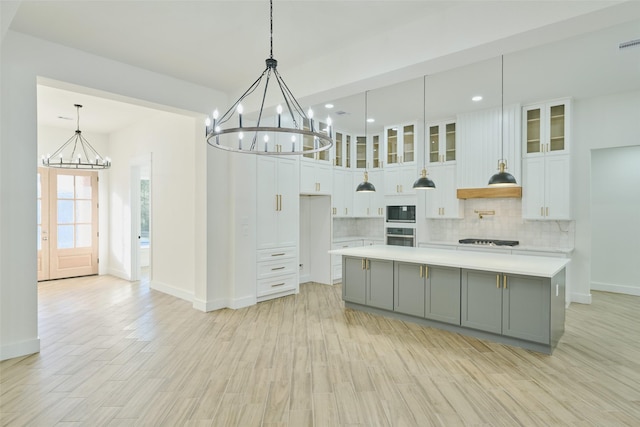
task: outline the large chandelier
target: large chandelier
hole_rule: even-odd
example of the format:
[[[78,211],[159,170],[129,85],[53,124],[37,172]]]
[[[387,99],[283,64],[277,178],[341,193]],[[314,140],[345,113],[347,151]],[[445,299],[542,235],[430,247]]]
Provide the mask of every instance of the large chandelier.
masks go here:
[[[270,0],[270,55],[266,62],[266,67],[260,76],[221,117],[216,109],[206,122],[206,142],[213,147],[233,152],[269,155],[298,155],[314,153],[329,149],[333,144],[331,136],[331,119],[327,117],[326,121],[314,120],[311,109],[306,113],[295,98],[277,70],[277,60],[273,58],[273,1]],[[265,82],[259,110],[252,118],[244,116],[242,102],[259,88],[264,78]],[[272,76],[274,78],[282,98],[282,103],[270,114],[263,111]],[[231,120],[238,126],[231,127]]]
[[[77,111],[77,128],[74,135],[70,138],[57,150],[53,154],[42,157],[42,164],[47,167],[55,168],[74,169],[108,169],[111,165],[111,160],[100,155],[82,135],[79,125],[79,110],[83,106],[79,104],[73,104]]]

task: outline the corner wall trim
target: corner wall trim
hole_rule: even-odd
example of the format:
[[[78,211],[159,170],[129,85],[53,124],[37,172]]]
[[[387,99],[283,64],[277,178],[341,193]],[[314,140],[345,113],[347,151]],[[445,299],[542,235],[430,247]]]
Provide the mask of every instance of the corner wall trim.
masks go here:
[[[595,290],[602,291],[625,294],[627,295],[640,296],[640,284],[637,286],[621,285],[599,282],[591,282],[591,290]]]
[[[41,339],[37,338],[32,340],[23,341],[6,345],[2,345],[0,348],[0,360],[5,360],[23,356],[25,356],[40,352],[40,340]]]
[[[150,288],[170,295],[189,302],[193,302],[194,298],[193,297],[193,293],[185,290],[174,287],[168,284],[152,280],[150,284]]]
[[[571,302],[574,303],[572,302],[583,304],[591,304],[592,302],[592,295],[590,294],[582,294],[572,293],[570,297]]]

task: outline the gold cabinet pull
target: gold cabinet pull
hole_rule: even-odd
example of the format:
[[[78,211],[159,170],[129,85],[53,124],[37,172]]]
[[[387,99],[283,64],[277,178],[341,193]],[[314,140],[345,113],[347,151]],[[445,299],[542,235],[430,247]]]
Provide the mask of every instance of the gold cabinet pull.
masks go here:
[[[370,268],[369,258],[368,260],[367,258],[366,263],[366,269],[369,270]]]
[[[506,289],[507,287],[507,276],[505,275],[503,275],[503,288]]]
[[[428,266],[425,265],[425,269],[424,276],[426,278],[428,278]]]
[[[363,257],[361,264],[361,269],[364,270],[365,268],[365,260]]]
[[[546,216],[549,216],[549,207],[546,207]]]
[[[541,207],[541,214],[539,215],[544,216],[544,207]]]
[[[282,283],[272,284],[271,287],[277,287],[285,285],[285,283],[284,282],[280,282]]]
[[[423,267],[421,264],[419,267],[419,277],[422,278],[423,276]]]
[[[280,209],[278,210],[282,211],[282,195],[279,195],[280,201]]]
[[[280,256],[284,256],[286,254],[284,253],[274,253],[276,254],[271,254],[272,257]]]
[[[284,268],[286,267],[282,266],[280,267],[273,268],[270,270],[274,271],[286,269]]]
[[[496,286],[499,290],[500,286],[500,276],[498,273],[496,276]]]

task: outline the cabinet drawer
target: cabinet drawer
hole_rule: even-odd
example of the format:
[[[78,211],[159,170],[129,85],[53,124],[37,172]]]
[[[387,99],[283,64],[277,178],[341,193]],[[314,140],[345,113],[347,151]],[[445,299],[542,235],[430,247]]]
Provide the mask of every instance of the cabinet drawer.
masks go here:
[[[267,295],[279,293],[287,291],[291,291],[296,289],[296,274],[293,275],[281,276],[273,278],[258,280],[257,287],[257,296],[262,297]]]
[[[295,274],[296,270],[296,260],[291,258],[286,258],[282,259],[278,259],[271,261],[259,262],[257,265],[257,278],[260,279],[291,274]]]
[[[257,253],[257,262],[267,261],[271,261],[279,259],[294,258],[296,254],[296,246],[290,247],[274,248],[259,250]]]

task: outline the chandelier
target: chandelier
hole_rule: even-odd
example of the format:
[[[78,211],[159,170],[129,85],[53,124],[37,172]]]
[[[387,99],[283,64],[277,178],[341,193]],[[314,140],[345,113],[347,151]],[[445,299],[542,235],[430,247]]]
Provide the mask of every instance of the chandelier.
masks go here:
[[[270,55],[266,62],[266,67],[260,76],[228,110],[220,117],[217,109],[206,121],[206,142],[213,147],[233,152],[256,154],[281,155],[300,155],[314,153],[329,149],[333,145],[330,118],[325,121],[314,120],[311,108],[306,113],[295,98],[277,70],[277,60],[273,58],[273,1],[270,0]],[[253,118],[243,117],[243,101],[260,87],[263,80],[265,81],[259,110]],[[275,79],[282,103],[270,114],[264,110],[270,82]]]
[[[57,150],[53,154],[42,157],[42,164],[47,167],[73,169],[108,169],[111,165],[111,160],[100,155],[82,135],[79,125],[79,110],[83,106],[79,104],[73,104],[77,111],[77,128],[74,135],[70,138]]]

